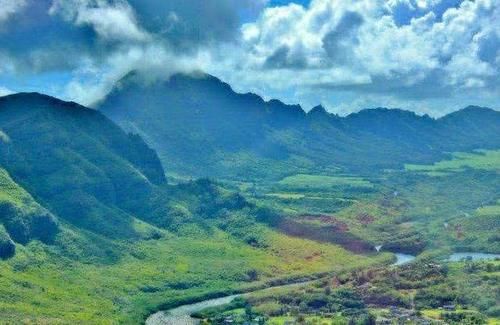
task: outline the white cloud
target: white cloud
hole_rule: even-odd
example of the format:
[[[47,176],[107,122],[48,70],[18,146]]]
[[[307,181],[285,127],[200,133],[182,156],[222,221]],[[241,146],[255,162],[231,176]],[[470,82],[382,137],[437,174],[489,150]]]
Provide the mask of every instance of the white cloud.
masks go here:
[[[308,7],[295,4],[262,9],[267,0],[47,0],[46,7],[26,5],[27,0],[0,0],[0,23],[25,7],[35,11],[23,10],[26,19],[45,16],[40,28],[46,27],[41,34],[49,35],[42,44],[26,41],[26,47],[10,50],[0,44],[0,74],[14,75],[18,66],[35,75],[62,70],[74,76],[70,83],[56,86],[65,89],[66,98],[89,104],[105,96],[115,82],[132,70],[143,71],[145,76],[153,78],[168,77],[173,73],[200,69],[221,78],[242,92],[253,91],[267,98],[277,97],[287,102],[298,102],[307,107],[322,102],[343,112],[359,109],[361,105],[416,107],[425,112],[447,110],[451,106],[466,103],[486,105],[499,102],[500,83],[499,76],[500,54],[499,2],[494,0],[465,0],[455,7],[446,8],[444,0],[312,0]],[[25,39],[22,35],[31,35],[29,25],[18,28],[13,24],[11,31],[19,31],[12,39]],[[240,25],[239,16],[252,17],[252,22]],[[84,33],[83,29],[92,29],[95,33]],[[25,58],[16,65],[16,57]],[[74,54],[67,60],[68,53]]]
[[[78,26],[90,25],[100,37],[106,40],[123,41],[147,41],[150,37],[147,32],[142,29],[138,24],[133,8],[125,1],[115,1],[113,4],[103,0],[92,1],[86,0],[54,0],[52,7],[50,9],[50,14],[60,14],[67,20],[71,21]]]
[[[7,88],[3,87],[0,86],[0,97],[8,95],[14,93],[14,92]]]
[[[119,80],[132,71],[137,72],[144,82],[154,82],[158,80],[164,80],[177,73],[185,73],[200,69],[206,59],[202,53],[192,56],[179,57],[175,55],[164,46],[152,44],[145,46],[136,46],[128,47],[116,52],[108,57],[106,61],[105,68],[101,66],[97,67],[90,62],[75,73],[73,80],[66,86],[65,93],[65,98],[78,102],[84,105],[91,106],[101,100],[109,93]]]
[[[7,20],[9,18],[14,14],[25,7],[26,5],[26,0],[0,0],[0,23]]]
[[[401,99],[422,102],[440,97],[463,96],[470,88],[480,92],[491,93],[493,89],[499,90],[499,55],[498,51],[500,3],[492,0],[465,0],[457,7],[445,8],[444,13],[433,12],[433,8],[441,4],[441,0],[345,0],[313,0],[308,7],[293,4],[266,9],[255,22],[246,24],[242,27],[239,47],[224,51],[233,55],[216,57],[217,64],[205,68],[242,90],[260,90],[266,93],[281,94],[289,98],[301,98],[303,102],[328,91],[334,96],[345,98],[346,93],[356,93],[357,103],[363,102],[359,98],[375,98],[383,100],[378,105],[401,103]],[[392,8],[402,3],[421,12],[407,24],[399,24]],[[480,50],[487,59],[481,60]]]

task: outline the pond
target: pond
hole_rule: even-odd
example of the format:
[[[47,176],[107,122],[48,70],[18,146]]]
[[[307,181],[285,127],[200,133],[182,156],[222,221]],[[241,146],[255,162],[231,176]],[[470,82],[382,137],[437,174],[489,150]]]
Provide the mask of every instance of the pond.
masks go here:
[[[448,260],[454,262],[460,261],[464,259],[470,259],[474,261],[483,260],[493,260],[499,258],[500,258],[500,254],[479,253],[469,252],[461,252],[459,253],[455,253],[451,254]]]

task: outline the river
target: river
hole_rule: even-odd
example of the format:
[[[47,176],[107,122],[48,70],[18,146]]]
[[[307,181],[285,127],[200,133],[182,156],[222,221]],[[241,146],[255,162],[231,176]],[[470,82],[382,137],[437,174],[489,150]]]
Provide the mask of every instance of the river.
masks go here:
[[[181,306],[165,311],[161,311],[149,316],[146,321],[146,325],[196,325],[200,323],[200,320],[190,316],[193,314],[199,312],[207,308],[220,306],[231,303],[235,299],[246,294],[236,294],[219,298],[211,299],[196,303]],[[461,253],[454,253],[449,256],[448,261],[459,261],[469,257],[473,260],[488,260],[500,258],[500,254],[473,253],[469,252],[465,252]],[[398,266],[412,262],[416,257],[412,255],[400,253],[394,253],[397,260],[393,265]],[[309,280],[307,281],[285,285],[271,287],[269,288],[257,290],[255,291],[264,291],[278,288],[295,287],[309,284],[314,281]]]
[[[237,298],[246,295],[244,294],[237,294],[224,297],[206,300],[201,302],[185,305],[165,311],[161,311],[149,316],[146,321],[146,325],[195,325],[200,323],[200,320],[189,316],[210,307],[216,307],[228,304]],[[284,285],[276,286],[258,290],[255,291],[263,292],[279,288],[285,288],[298,287],[304,285],[308,285],[316,280],[307,280],[307,281]]]

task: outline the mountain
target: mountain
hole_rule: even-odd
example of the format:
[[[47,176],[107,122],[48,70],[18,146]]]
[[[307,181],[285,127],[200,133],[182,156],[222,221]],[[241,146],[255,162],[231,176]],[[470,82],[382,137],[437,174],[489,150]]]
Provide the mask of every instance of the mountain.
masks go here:
[[[0,163],[15,181],[36,198],[38,202],[64,220],[74,225],[103,234],[116,237],[133,237],[134,233],[130,227],[130,214],[140,214],[144,202],[151,194],[155,186],[165,183],[164,172],[156,153],[145,144],[140,137],[127,134],[99,112],[73,103],[68,103],[46,96],[34,93],[12,95],[0,98],[0,128],[6,140],[0,147]]]
[[[26,244],[32,240],[37,239],[48,244],[52,242],[59,229],[58,221],[50,212],[38,204],[29,193],[13,181],[6,171],[0,168],[0,258],[8,258],[14,256],[16,248],[15,243]]]
[[[140,134],[146,142],[158,151],[160,158],[169,168],[170,172],[192,175],[249,179],[264,177],[276,178],[298,171],[327,171],[332,169],[367,173],[383,169],[401,168],[404,163],[430,163],[445,157],[447,152],[500,147],[500,113],[490,109],[471,107],[439,119],[435,119],[399,109],[378,108],[366,110],[343,117],[330,114],[320,105],[307,113],[298,105],[287,105],[277,100],[265,101],[254,93],[238,94],[227,84],[212,76],[204,74],[186,75],[175,75],[165,82],[144,82],[135,74],[130,74],[121,80],[105,100],[98,104],[98,109],[126,130]]]
[[[254,287],[261,287],[270,283],[284,283],[331,270],[334,259],[339,269],[377,263],[388,258],[364,256],[353,258],[351,252],[332,244],[333,240],[323,243],[288,236],[269,226],[279,222],[283,216],[273,209],[248,201],[241,195],[206,179],[176,184],[167,183],[162,165],[154,150],[150,149],[139,135],[128,134],[98,111],[36,93],[23,93],[0,98],[0,297],[5,298],[0,305],[0,323],[99,324],[105,323],[130,324],[144,323],[147,316],[161,308],[199,299],[219,296]]]

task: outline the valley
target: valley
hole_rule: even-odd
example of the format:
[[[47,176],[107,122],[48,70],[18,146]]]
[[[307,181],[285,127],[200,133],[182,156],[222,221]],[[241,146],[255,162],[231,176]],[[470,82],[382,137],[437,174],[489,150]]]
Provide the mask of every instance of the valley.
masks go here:
[[[0,325],[500,325],[500,0],[0,0]]]
[[[274,172],[257,162],[256,168],[266,170],[266,175],[240,177],[242,171],[217,173],[220,177],[202,178],[187,174],[156,154],[157,144],[132,133],[126,133],[100,112],[39,94],[19,94],[0,98],[0,129],[3,135],[0,147],[0,175],[1,241],[0,296],[10,298],[0,301],[0,312],[7,323],[55,323],[140,324],[157,312],[208,300],[208,309],[196,308],[194,316],[209,319],[216,324],[228,317],[244,320],[246,316],[274,324],[300,320],[314,323],[326,317],[340,324],[350,321],[365,322],[373,318],[393,317],[379,301],[387,299],[404,310],[415,309],[408,299],[421,290],[434,290],[434,285],[417,278],[411,289],[384,284],[388,292],[368,293],[359,291],[364,282],[379,286],[377,274],[389,272],[430,272],[426,266],[454,253],[469,252],[496,254],[500,253],[498,202],[500,195],[498,149],[485,149],[439,154],[427,163],[367,165],[359,169],[350,169],[336,163],[327,168],[322,164],[295,165],[285,157],[274,157],[290,166]],[[479,312],[483,320],[496,318],[490,299],[484,307],[471,304],[467,297],[460,305]],[[418,306],[424,318],[442,317],[431,311],[456,300],[440,300],[435,304]],[[307,305],[310,293],[328,291],[326,305]],[[448,278],[448,274],[440,274],[442,281],[461,281],[463,276]],[[480,286],[481,290],[496,290],[495,281]],[[453,261],[449,267],[460,273],[461,261]],[[298,297],[296,303],[281,298],[291,295]],[[212,174],[209,169],[200,169],[199,174]],[[483,270],[485,264],[480,260],[476,269]],[[370,273],[362,283],[358,277]],[[193,143],[194,148],[204,147]]]

